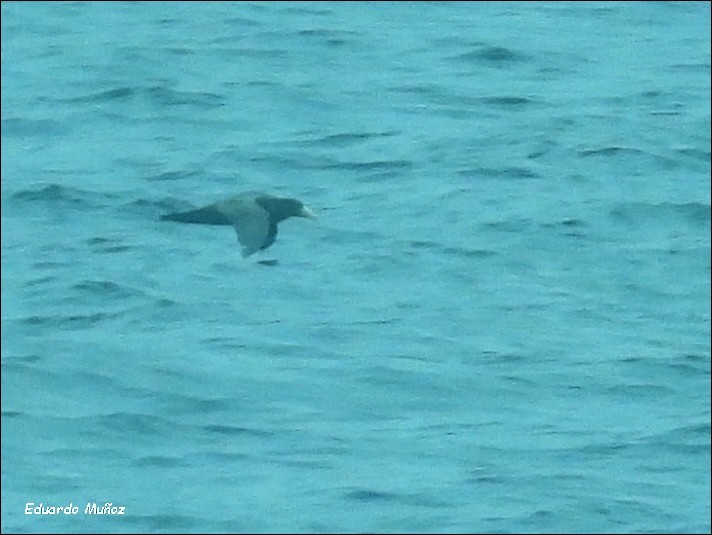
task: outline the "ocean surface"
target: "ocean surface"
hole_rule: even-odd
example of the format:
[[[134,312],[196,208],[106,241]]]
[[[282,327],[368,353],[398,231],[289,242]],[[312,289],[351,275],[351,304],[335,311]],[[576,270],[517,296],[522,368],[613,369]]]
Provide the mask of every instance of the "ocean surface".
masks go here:
[[[324,532],[710,533],[710,3],[694,3],[325,3],[48,3],[2,2],[2,533]],[[243,260],[233,229],[161,222],[161,213],[208,204],[250,189],[303,200],[320,218],[283,221],[273,247]]]

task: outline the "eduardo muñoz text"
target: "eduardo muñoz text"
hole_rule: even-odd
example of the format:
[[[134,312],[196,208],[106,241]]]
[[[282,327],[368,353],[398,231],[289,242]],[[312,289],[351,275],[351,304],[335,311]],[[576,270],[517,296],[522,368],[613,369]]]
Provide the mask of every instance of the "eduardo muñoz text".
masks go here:
[[[78,514],[79,508],[71,503],[66,506],[44,506],[42,502],[37,505],[33,502],[26,502],[25,515],[55,515],[59,514],[72,515]],[[125,515],[125,506],[116,506],[110,502],[106,503],[102,506],[97,506],[96,503],[88,502],[84,510],[84,514]]]

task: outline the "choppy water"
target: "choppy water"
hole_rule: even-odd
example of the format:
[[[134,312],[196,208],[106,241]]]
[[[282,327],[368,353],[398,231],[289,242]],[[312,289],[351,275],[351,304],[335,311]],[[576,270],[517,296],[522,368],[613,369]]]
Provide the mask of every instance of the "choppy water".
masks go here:
[[[710,3],[114,3],[2,3],[2,532],[330,532],[710,532]],[[247,189],[299,197],[321,214],[318,223],[295,219],[281,223],[279,239],[261,258],[279,260],[272,268],[241,257],[233,230],[161,223],[158,216],[177,206],[205,204]],[[26,503],[79,506],[78,515],[25,515]],[[124,505],[124,516],[84,515],[86,503]]]

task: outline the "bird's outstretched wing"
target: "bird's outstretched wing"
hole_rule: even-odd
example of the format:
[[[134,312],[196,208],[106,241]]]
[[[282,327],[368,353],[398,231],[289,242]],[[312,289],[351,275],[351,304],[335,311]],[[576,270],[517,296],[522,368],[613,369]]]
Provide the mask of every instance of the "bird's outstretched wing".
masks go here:
[[[160,220],[169,221],[173,221],[185,223],[216,225],[231,225],[232,223],[226,216],[226,215],[217,208],[216,203],[205,207],[183,212],[179,212],[163,215]]]
[[[242,247],[242,256],[246,257],[263,248],[268,236],[270,223],[268,212],[257,204],[251,198],[237,197],[217,204],[216,208],[229,219],[236,231],[238,239]]]

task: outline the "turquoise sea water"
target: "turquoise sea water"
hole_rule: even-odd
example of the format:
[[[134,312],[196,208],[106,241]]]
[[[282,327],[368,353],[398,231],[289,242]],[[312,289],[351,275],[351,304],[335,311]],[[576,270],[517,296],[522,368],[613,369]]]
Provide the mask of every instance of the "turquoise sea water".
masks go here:
[[[89,3],[2,2],[2,532],[624,532],[710,532],[710,3]],[[319,213],[319,221],[285,220],[273,248],[244,261],[232,229],[160,222],[165,211],[209,203],[247,189],[300,198]],[[26,504],[79,507],[76,515],[27,515]],[[86,504],[125,506],[125,515],[85,515]]]

